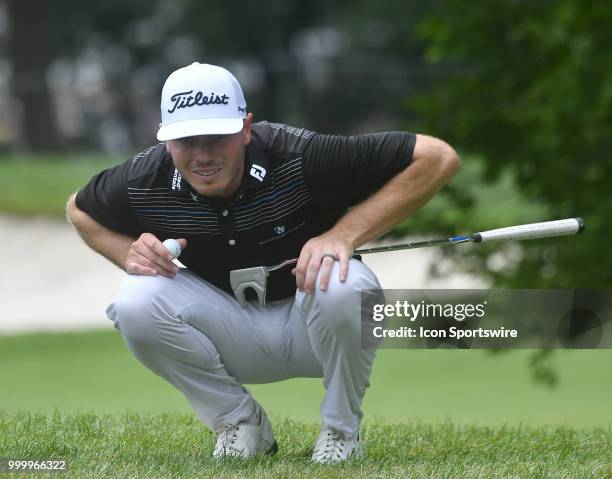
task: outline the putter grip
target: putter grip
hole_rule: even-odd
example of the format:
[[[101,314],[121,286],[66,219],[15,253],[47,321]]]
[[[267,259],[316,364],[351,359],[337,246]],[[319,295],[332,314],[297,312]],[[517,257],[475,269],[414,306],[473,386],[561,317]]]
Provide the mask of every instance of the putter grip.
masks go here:
[[[521,240],[569,235],[582,232],[584,228],[584,224],[582,218],[572,218],[560,220],[520,225],[490,230],[474,234],[471,239],[475,242]]]

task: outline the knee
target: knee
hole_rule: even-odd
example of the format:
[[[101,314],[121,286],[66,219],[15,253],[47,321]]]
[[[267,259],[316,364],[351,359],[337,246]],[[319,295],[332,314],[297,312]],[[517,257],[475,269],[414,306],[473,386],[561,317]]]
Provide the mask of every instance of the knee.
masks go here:
[[[360,303],[361,293],[364,290],[381,288],[375,275],[368,267],[358,260],[351,259],[349,265],[348,274],[345,281],[341,282],[339,278],[340,268],[340,264],[337,260],[333,265],[330,276],[327,291],[320,291],[320,276],[317,277],[315,293],[319,302],[324,303],[330,307],[336,305],[341,308]]]
[[[113,301],[106,311],[107,315],[114,323],[126,340],[136,343],[151,343],[157,336],[155,332],[155,323],[156,313],[160,306],[160,299],[169,279],[161,276],[150,276],[128,275],[122,282]]]
[[[347,278],[343,283],[339,279],[340,264],[336,261],[333,267],[327,290],[322,292],[319,287],[319,278],[317,278],[317,285],[315,295],[315,299],[321,312],[325,317],[325,323],[327,328],[346,334],[353,332],[360,333],[361,323],[361,302],[363,290],[376,289],[380,288],[380,284],[372,271],[360,261],[351,259]]]

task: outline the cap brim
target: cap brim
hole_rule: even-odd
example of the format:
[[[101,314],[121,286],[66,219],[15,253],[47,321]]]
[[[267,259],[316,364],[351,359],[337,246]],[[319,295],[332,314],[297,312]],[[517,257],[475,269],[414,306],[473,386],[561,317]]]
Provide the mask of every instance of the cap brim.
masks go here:
[[[214,119],[207,119],[189,120],[181,121],[166,125],[162,125],[157,134],[158,141],[164,141],[193,136],[219,134],[233,134],[242,130],[243,126],[243,118],[216,118]]]

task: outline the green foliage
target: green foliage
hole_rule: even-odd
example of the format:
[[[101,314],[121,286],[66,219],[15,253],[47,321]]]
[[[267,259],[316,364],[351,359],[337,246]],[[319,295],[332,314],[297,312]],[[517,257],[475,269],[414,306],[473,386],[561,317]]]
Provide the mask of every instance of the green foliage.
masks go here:
[[[513,287],[608,287],[612,280],[612,252],[607,246],[607,240],[612,234],[612,223],[606,220],[612,204],[609,193],[612,176],[612,60],[608,52],[612,41],[612,8],[608,3],[565,0],[550,2],[509,1],[476,3],[448,0],[435,3],[434,9],[418,27],[419,34],[427,44],[427,57],[430,62],[453,68],[456,74],[440,79],[427,94],[413,100],[411,104],[423,117],[430,130],[462,149],[483,154],[486,162],[485,178],[492,180],[509,171],[530,201],[547,208],[549,216],[540,220],[582,216],[586,224],[586,234],[577,238],[522,244],[523,262],[504,271],[491,271],[498,285]],[[495,251],[484,249],[475,257],[483,269]]]
[[[393,230],[393,236],[418,235],[426,234],[442,236],[447,235],[471,234],[477,231],[526,222],[537,222],[549,214],[546,205],[534,203],[521,194],[515,179],[509,171],[504,172],[494,180],[488,181],[485,178],[486,161],[480,156],[469,154],[462,154],[462,167],[447,186],[423,208]],[[459,247],[456,252],[464,251],[465,247]]]
[[[279,451],[274,457],[262,457],[246,462],[235,460],[212,461],[211,455],[215,438],[194,416],[174,413],[155,415],[138,414],[104,415],[82,413],[66,415],[58,411],[51,414],[11,413],[0,410],[0,458],[39,459],[53,458],[67,461],[69,469],[62,477],[166,478],[171,477],[328,477],[333,478],[368,477],[609,477],[612,435],[609,429],[578,430],[562,426],[554,428],[499,427],[494,428],[459,425],[449,422],[438,425],[415,423],[386,424],[379,422],[367,422],[361,430],[367,456],[363,459],[334,466],[315,465],[310,462],[310,455],[318,433],[318,424],[271,418],[279,444]]]

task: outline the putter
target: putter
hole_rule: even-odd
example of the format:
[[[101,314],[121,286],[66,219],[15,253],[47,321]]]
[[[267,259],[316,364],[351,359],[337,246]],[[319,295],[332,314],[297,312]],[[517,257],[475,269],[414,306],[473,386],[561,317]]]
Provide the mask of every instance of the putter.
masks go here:
[[[467,242],[478,243],[494,241],[513,241],[552,237],[581,233],[584,229],[584,222],[580,217],[560,220],[518,225],[485,231],[465,236],[460,236],[407,243],[356,250],[352,254],[367,254],[399,250],[421,248],[448,244],[452,245]],[[266,300],[267,279],[270,273],[289,265],[297,263],[298,258],[287,260],[272,266],[260,266],[235,270],[230,271],[230,283],[235,296],[242,308],[246,308],[245,292],[249,289],[255,290],[259,305],[265,306]]]

